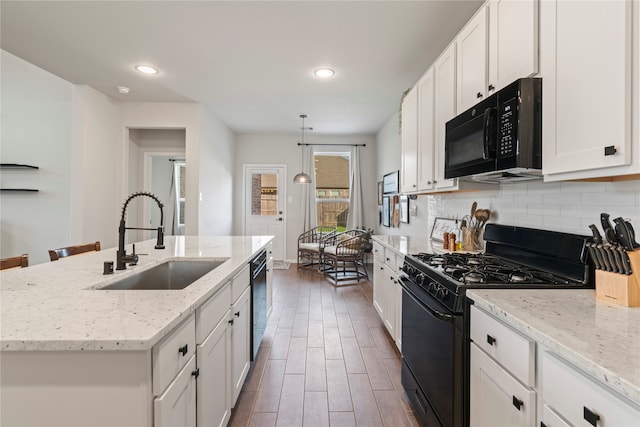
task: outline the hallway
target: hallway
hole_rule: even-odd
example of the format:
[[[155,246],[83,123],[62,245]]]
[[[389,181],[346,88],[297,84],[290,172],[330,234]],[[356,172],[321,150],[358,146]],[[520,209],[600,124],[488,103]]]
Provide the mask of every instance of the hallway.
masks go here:
[[[289,270],[274,270],[273,309],[260,350],[238,400],[230,421],[229,426],[406,426],[417,425],[400,382],[400,361],[399,354],[372,305],[372,284],[367,281],[353,286],[333,287],[320,274],[310,271],[299,271],[293,263]]]

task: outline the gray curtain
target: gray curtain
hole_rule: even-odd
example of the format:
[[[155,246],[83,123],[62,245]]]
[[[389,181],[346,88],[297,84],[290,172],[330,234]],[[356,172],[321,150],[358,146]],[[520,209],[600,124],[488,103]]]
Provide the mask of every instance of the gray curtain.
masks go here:
[[[304,188],[302,189],[303,195],[303,231],[309,230],[317,226],[316,190],[316,180],[314,162],[314,151],[312,146],[302,146],[303,152],[303,160],[302,171],[307,173],[311,179],[311,184],[299,184]]]
[[[351,159],[350,204],[347,219],[347,229],[364,228],[364,209],[362,188],[359,149],[360,147],[356,146],[351,149]]]

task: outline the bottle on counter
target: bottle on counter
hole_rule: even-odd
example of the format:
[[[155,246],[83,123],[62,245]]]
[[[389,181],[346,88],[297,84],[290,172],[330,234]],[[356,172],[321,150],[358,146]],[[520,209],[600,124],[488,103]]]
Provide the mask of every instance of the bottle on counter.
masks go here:
[[[450,233],[448,232],[444,232],[443,237],[443,249],[448,250],[449,248],[449,241]]]

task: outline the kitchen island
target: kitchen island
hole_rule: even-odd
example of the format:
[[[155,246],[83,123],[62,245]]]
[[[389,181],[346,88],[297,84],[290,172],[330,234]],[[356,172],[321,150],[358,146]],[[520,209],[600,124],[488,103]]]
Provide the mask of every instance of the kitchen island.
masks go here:
[[[229,386],[238,389],[246,376],[247,366],[239,365],[239,379],[234,375],[233,354],[228,353],[236,343],[248,354],[249,300],[249,260],[271,244],[272,236],[222,236],[218,237],[181,236],[165,238],[166,249],[154,250],[155,240],[136,243],[139,264],[110,275],[103,275],[103,263],[117,258],[115,248],[62,259],[58,261],[0,273],[2,398],[1,425],[81,425],[85,426],[130,425],[142,426],[163,425],[167,419],[185,425],[196,418],[190,408],[195,405],[195,388],[180,383],[185,378],[198,377],[201,359],[195,354],[213,335],[223,345],[217,346],[222,378],[238,380]],[[205,260],[222,262],[214,269],[182,290],[101,290],[105,286],[133,274],[171,260]],[[187,408],[185,414],[165,413],[169,392],[185,397],[174,401]],[[233,329],[233,318],[247,330]],[[170,390],[175,386],[189,391],[185,394]],[[232,390],[228,390],[227,400],[232,401]],[[164,350],[176,344],[176,349]]]

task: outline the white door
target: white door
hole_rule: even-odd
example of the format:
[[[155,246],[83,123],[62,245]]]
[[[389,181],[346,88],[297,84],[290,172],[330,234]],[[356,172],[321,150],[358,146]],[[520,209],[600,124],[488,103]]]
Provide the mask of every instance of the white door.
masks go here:
[[[285,187],[286,171],[284,166],[254,165],[245,165],[245,222],[244,235],[271,235],[275,236],[273,243],[273,259],[278,260],[284,260],[286,251],[285,244],[286,217],[284,212],[285,198]]]

